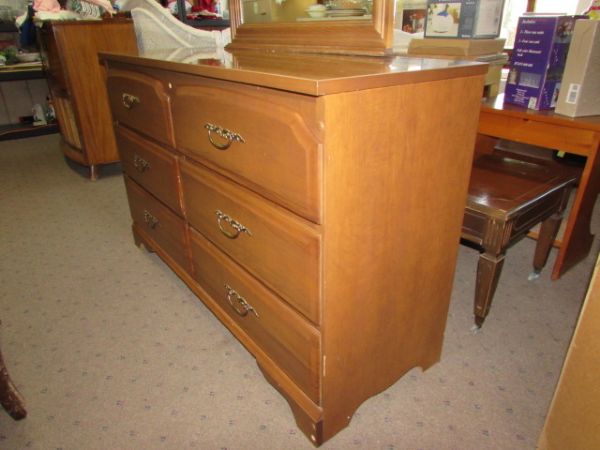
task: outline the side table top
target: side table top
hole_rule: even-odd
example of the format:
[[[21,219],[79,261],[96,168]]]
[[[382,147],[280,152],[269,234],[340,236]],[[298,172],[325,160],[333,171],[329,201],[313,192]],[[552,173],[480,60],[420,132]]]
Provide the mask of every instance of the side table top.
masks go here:
[[[507,103],[504,103],[504,94],[499,94],[498,96],[492,97],[483,101],[481,111],[487,113],[492,113],[516,117],[530,120],[557,124],[574,128],[583,128],[595,131],[600,132],[600,115],[592,116],[578,117],[574,118],[558,114],[551,110],[538,111]]]

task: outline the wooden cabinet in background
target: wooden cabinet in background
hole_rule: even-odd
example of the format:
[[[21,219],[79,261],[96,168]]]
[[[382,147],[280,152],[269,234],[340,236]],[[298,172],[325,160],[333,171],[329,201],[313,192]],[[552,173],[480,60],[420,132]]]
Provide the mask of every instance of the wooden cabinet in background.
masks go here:
[[[133,24],[129,19],[103,21],[46,21],[40,31],[40,44],[44,66],[62,137],[62,148],[66,157],[89,168],[92,181],[97,178],[99,165],[115,162],[119,160],[105,88],[105,71],[98,58],[98,51],[115,51],[127,54],[135,54],[137,50]]]

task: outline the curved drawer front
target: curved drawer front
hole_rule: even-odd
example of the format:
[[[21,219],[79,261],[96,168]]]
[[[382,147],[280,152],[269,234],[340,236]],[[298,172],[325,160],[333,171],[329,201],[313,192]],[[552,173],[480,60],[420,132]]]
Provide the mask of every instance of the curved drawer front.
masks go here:
[[[321,183],[322,175],[321,146],[318,141],[316,101],[311,97],[237,85],[225,82],[207,79],[202,80],[181,76],[174,79],[172,102],[175,136],[177,148],[189,155],[208,161],[228,176],[314,222],[321,223]]]
[[[317,330],[311,326],[288,306],[194,230],[190,230],[190,238],[195,278],[207,292],[223,309],[315,403],[319,403],[318,375],[319,371],[319,346],[320,336]]]
[[[284,210],[273,205],[256,195],[198,165],[181,160],[181,178],[186,214],[190,225],[200,232],[275,291],[312,321],[319,324],[320,248],[320,234],[311,226]]]
[[[185,225],[182,219],[178,218],[177,216],[128,177],[125,177],[125,182],[131,215],[135,225],[136,225],[142,230],[165,252],[179,265],[185,270],[189,272],[190,268],[186,251]]]
[[[116,127],[115,133],[124,172],[158,198],[178,214],[182,216],[180,201],[176,159],[174,155],[166,150],[120,127]]]
[[[168,145],[173,146],[174,142],[171,118],[169,99],[161,82],[156,79],[140,73],[115,69],[111,69],[108,74],[107,83],[109,100],[114,120]]]

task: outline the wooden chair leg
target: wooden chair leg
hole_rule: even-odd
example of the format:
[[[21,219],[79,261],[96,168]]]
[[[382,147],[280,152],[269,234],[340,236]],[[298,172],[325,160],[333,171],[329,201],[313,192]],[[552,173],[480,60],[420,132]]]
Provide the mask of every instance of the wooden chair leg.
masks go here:
[[[534,270],[534,274],[539,274],[546,264],[553,244],[555,240],[562,221],[562,213],[556,213],[541,223],[540,230],[536,246],[533,264]]]
[[[493,296],[495,292],[502,269],[505,257],[505,253],[497,254],[484,252],[479,255],[476,280],[476,287],[474,307],[475,325],[480,328],[489,312]]]
[[[14,420],[19,420],[25,418],[27,414],[24,404],[24,400],[13,383],[5,366],[1,351],[0,352],[0,403],[2,406]]]

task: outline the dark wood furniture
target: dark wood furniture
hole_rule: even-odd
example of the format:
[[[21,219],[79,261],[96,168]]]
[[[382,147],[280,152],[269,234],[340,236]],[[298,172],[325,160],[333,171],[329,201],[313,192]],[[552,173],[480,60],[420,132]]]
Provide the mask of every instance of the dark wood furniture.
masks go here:
[[[41,65],[38,67],[32,66],[31,64],[23,65],[16,64],[11,66],[5,66],[0,69],[0,82],[9,81],[31,80],[34,79],[42,79],[45,77]]]
[[[546,263],[561,223],[563,212],[567,204],[571,187],[577,178],[574,171],[551,162],[538,161],[499,153],[479,155],[474,161],[469,185],[469,191],[462,229],[462,238],[482,248],[477,269],[474,309],[475,323],[477,327],[481,327],[489,311],[503,265],[506,252],[509,247],[528,233],[530,229],[541,222],[541,226],[533,262],[534,274],[539,274]]]
[[[566,222],[566,228],[552,273],[552,279],[557,279],[566,271],[588,255],[594,237],[590,231],[590,222],[594,205],[600,189],[600,161],[598,155],[600,147],[600,116],[573,118],[562,116],[551,111],[535,111],[504,103],[502,94],[483,103],[480,111],[478,148],[487,147],[488,152],[492,152],[498,138],[540,146],[552,150],[559,150],[585,156],[586,161],[579,183],[575,199]]]
[[[54,133],[58,132],[58,127],[56,123],[51,123],[44,125],[35,126],[31,123],[24,124],[21,123],[17,124],[0,124],[0,141],[25,138]],[[30,64],[16,64],[12,65],[0,67],[0,82],[21,81],[26,80],[41,79],[45,78],[41,65],[37,66]]]
[[[91,180],[95,180],[98,175],[98,167],[103,164],[113,163],[119,160],[106,93],[104,69],[98,58],[98,52],[111,50],[132,54],[138,51],[132,21],[125,19],[102,21],[46,21],[40,31],[40,45],[42,52],[42,59],[62,138],[62,149],[66,157],[89,168]]]
[[[12,381],[5,365],[0,344],[0,403],[2,406],[14,420],[20,420],[26,417],[27,413],[24,400]]]
[[[459,61],[406,59],[244,52],[226,55],[225,60],[189,58],[190,64],[104,54],[108,67],[108,89],[124,171],[136,242],[156,251],[254,356],[265,376],[288,400],[300,429],[318,446],[346,426],[360,403],[390,386],[412,367],[431,367],[440,357],[474,145],[485,66]],[[436,203],[436,208],[427,207],[427,198]]]

